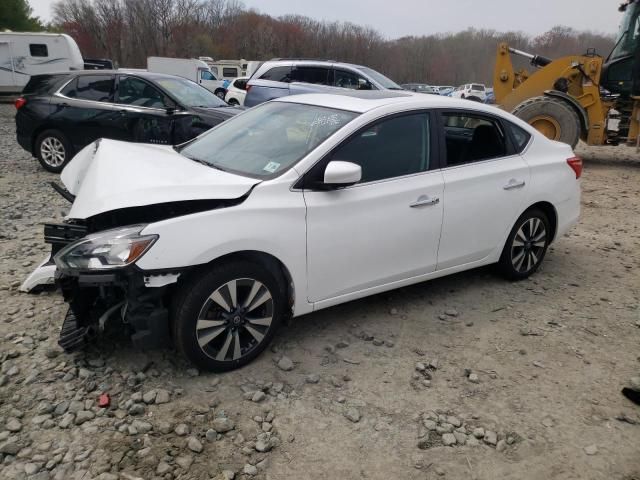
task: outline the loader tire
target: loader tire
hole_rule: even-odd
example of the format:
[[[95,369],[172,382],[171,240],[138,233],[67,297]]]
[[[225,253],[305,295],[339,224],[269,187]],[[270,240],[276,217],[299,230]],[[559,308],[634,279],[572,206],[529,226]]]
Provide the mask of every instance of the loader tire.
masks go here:
[[[581,129],[580,120],[576,112],[565,102],[559,99],[545,96],[539,96],[527,100],[519,104],[512,112],[517,117],[530,124],[548,138],[568,144],[573,148],[575,148],[580,138]]]

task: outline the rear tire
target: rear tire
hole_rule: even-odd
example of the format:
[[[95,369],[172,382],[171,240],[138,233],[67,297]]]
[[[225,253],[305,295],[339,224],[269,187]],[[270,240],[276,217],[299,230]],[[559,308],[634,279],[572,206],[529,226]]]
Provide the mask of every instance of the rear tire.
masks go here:
[[[34,146],[34,150],[39,161],[43,168],[48,171],[54,173],[60,173],[73,155],[73,148],[71,143],[63,133],[58,130],[51,129],[41,132],[36,139]]]
[[[238,100],[234,98],[230,98],[228,102],[226,102],[230,105],[235,106],[239,106],[239,104]]]
[[[247,364],[257,357],[270,343],[285,315],[287,300],[283,281],[262,265],[243,260],[215,265],[210,271],[204,271],[185,283],[175,295],[172,330],[174,342],[179,350],[200,369],[218,372],[233,370]]]
[[[499,261],[498,266],[502,274],[510,280],[521,280],[529,277],[538,269],[544,258],[551,239],[551,230],[550,223],[545,213],[535,207],[523,213],[518,219],[509,234]]]
[[[519,118],[531,125],[548,138],[568,144],[574,149],[580,139],[581,129],[580,120],[577,113],[564,101],[557,98],[543,96],[539,96],[527,100],[516,106],[512,113]]]

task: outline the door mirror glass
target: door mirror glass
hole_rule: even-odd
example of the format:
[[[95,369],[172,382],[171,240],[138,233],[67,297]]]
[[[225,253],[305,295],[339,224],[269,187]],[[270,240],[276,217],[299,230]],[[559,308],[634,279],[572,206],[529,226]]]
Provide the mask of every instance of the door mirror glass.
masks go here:
[[[325,170],[323,183],[327,186],[341,187],[352,185],[357,183],[361,180],[362,174],[362,170],[361,166],[354,163],[341,161],[330,161]]]

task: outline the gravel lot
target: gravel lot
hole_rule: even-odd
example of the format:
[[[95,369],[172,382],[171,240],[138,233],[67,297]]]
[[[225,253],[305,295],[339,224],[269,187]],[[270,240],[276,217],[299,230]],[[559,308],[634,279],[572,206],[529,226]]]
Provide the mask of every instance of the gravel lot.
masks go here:
[[[0,260],[0,479],[138,479],[391,479],[640,479],[640,410],[618,392],[627,379],[640,373],[640,160],[633,148],[580,149],[586,161],[583,188],[583,216],[580,225],[551,248],[542,270],[527,282],[507,283],[485,268],[372,297],[302,317],[279,332],[274,347],[246,368],[223,375],[198,373],[173,351],[138,352],[124,339],[107,340],[87,351],[67,356],[56,343],[65,308],[59,293],[21,294],[16,288],[48,251],[41,239],[43,221],[60,221],[68,204],[46,184],[57,177],[46,172],[15,143],[13,106],[0,104]],[[102,392],[110,395],[110,406],[102,409],[98,404]]]

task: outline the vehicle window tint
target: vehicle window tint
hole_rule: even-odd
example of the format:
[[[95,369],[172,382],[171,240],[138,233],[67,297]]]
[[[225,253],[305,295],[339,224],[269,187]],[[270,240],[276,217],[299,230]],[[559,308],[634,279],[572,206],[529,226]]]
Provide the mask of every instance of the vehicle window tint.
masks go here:
[[[143,80],[136,77],[125,76],[120,78],[118,86],[118,103],[152,108],[166,108],[165,96],[160,90]]]
[[[200,78],[203,80],[210,80],[214,81],[217,79],[216,78],[212,73],[212,72],[205,70],[200,70],[201,74]]]
[[[291,66],[281,66],[279,67],[275,67],[269,70],[263,74],[260,78],[264,80],[269,80],[281,82],[290,82]]]
[[[353,72],[348,71],[344,70],[340,70],[336,69],[334,75],[334,86],[351,89],[360,90],[369,90],[373,89],[372,85],[368,80],[361,76]]]
[[[291,73],[291,81],[315,84],[328,85],[329,78],[329,69],[327,68],[306,66],[299,66],[297,67],[293,66]]]
[[[71,98],[75,98],[76,96],[76,92],[77,78],[75,78],[65,86],[60,92],[63,95]]]
[[[362,183],[401,176],[428,170],[429,166],[429,118],[427,114],[421,113],[392,118],[378,123],[361,131],[338,148],[331,156],[332,160],[352,162],[362,166]]]
[[[506,121],[507,128],[511,133],[515,146],[517,153],[521,153],[524,149],[528,143],[531,135],[523,129],[516,125]]]
[[[472,90],[479,91],[484,91],[485,89],[486,88],[482,85],[477,84],[473,84],[471,87]]]
[[[31,76],[29,81],[23,90],[22,94],[45,94],[50,92],[63,83],[68,77],[64,74],[55,75],[57,74],[44,74],[42,75],[37,75]]]
[[[445,113],[443,115],[447,155],[447,166],[456,165],[505,156],[507,152],[506,147],[505,136],[498,122],[490,118],[475,114],[455,113]]]
[[[80,99],[96,101],[111,101],[114,83],[114,76],[106,75],[86,75],[77,77],[77,83],[75,93],[75,97]]]
[[[48,48],[46,44],[29,44],[30,56],[37,57],[47,57],[48,55]]]
[[[238,73],[237,68],[236,68],[226,67],[228,68],[223,68],[223,77],[237,77],[238,75]]]

